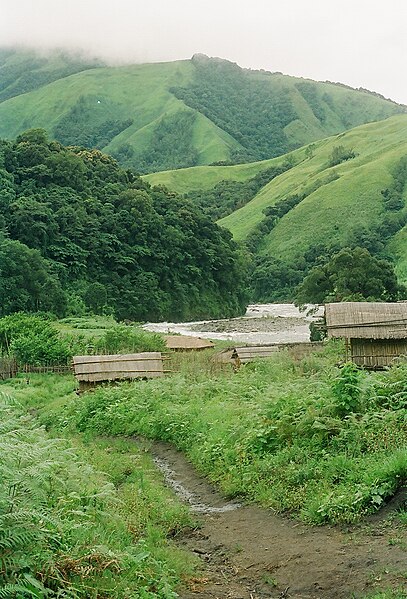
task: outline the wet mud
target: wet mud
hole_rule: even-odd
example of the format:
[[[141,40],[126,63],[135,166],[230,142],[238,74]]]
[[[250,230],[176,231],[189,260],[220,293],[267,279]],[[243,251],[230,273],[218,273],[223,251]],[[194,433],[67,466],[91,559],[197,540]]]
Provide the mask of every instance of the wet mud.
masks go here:
[[[186,502],[197,515],[199,526],[179,540],[179,544],[198,556],[202,564],[201,575],[189,581],[179,593],[181,599],[263,599],[267,598],[334,599],[356,598],[382,588],[406,585],[407,567],[407,532],[394,516],[394,510],[389,509],[360,525],[346,528],[332,527],[311,527],[256,506],[228,502],[202,477],[198,474],[181,453],[168,444],[155,442],[151,448],[156,465],[162,472],[165,481],[182,500]]]

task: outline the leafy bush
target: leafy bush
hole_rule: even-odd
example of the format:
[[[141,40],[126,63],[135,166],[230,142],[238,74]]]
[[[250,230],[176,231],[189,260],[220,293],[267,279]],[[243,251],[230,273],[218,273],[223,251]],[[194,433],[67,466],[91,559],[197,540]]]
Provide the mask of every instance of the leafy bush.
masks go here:
[[[392,263],[371,255],[367,249],[359,247],[353,248],[344,248],[324,263],[314,267],[305,278],[297,290],[297,303],[304,304],[309,302],[316,303],[322,303],[330,301],[397,301],[405,296],[406,290],[403,286],[398,284],[397,278]]]
[[[355,158],[356,156],[355,152],[351,148],[346,148],[341,145],[339,146],[335,146],[333,149],[329,159],[329,166],[333,167],[345,161]]]
[[[137,508],[150,500],[151,486],[146,479],[141,494],[141,485],[127,488],[128,497],[120,497],[105,475],[79,460],[77,453],[66,440],[51,439],[26,416],[22,415],[21,408],[2,394],[0,398],[1,419],[0,424],[0,585],[1,599],[57,598],[84,599],[102,595],[107,599],[122,599],[126,597],[173,599],[177,596],[173,589],[177,581],[175,573],[165,561],[163,547],[155,548],[155,556],[147,542],[148,532],[144,529],[150,526],[156,542],[164,537],[160,529],[187,525],[186,509],[168,506],[162,498],[155,496],[163,509],[168,507],[168,511],[155,518],[161,520],[159,524],[142,512],[148,524],[144,525],[137,513]],[[111,446],[109,457],[104,459],[117,475],[126,458]],[[123,471],[132,472],[136,455],[127,460],[120,476],[123,483]],[[124,498],[129,502],[128,511],[124,510]],[[137,497],[142,495],[143,499],[138,503]],[[134,498],[130,504],[131,491]]]
[[[353,363],[347,363],[342,367],[339,375],[333,384],[332,389],[339,416],[344,416],[350,413],[358,410],[361,391],[359,386],[360,378],[360,372],[357,366]]]
[[[69,356],[71,355],[68,343],[59,337],[58,333],[52,326],[50,322],[38,316],[29,315],[22,313],[17,313],[0,319],[0,350],[4,353],[14,357],[20,364],[28,364],[35,366],[50,364],[62,364],[66,363]]]

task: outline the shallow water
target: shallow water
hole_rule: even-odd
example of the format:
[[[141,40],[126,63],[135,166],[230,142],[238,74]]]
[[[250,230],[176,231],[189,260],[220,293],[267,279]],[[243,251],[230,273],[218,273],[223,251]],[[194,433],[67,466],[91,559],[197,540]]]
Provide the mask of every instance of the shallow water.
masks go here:
[[[171,488],[181,500],[189,504],[192,512],[199,513],[223,513],[235,510],[241,507],[240,503],[222,502],[222,505],[215,506],[201,500],[197,494],[189,490],[178,477],[179,476],[170,466],[168,462],[165,458],[155,456],[153,459],[155,464],[162,473],[166,484]]]
[[[164,322],[158,323],[148,323],[143,327],[150,331],[171,334],[181,334],[210,339],[216,339],[255,344],[305,342],[309,341],[309,323],[322,314],[324,308],[308,305],[304,311],[300,311],[294,304],[254,304],[248,306],[245,316],[231,319],[177,323]],[[315,313],[309,314],[310,310],[314,312],[315,307]]]

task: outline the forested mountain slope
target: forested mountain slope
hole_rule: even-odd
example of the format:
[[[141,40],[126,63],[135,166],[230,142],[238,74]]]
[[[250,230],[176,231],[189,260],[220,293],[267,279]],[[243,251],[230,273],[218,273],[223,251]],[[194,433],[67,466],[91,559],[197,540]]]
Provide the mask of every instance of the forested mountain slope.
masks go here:
[[[115,160],[99,151],[74,147],[66,148],[58,142],[48,140],[44,130],[34,129],[20,135],[16,141],[0,141],[0,316],[18,311],[49,310],[59,315],[76,314],[89,310],[99,313],[111,313],[121,319],[191,319],[201,317],[219,317],[236,315],[245,311],[244,270],[240,256],[229,232],[219,227],[189,203],[159,188],[152,189],[136,175],[119,167]]]
[[[221,162],[233,163],[261,160],[278,156],[312,141],[349,129],[360,124],[386,118],[406,109],[371,92],[354,90],[338,84],[320,83],[273,73],[243,69],[228,61],[196,55],[190,60],[114,67],[57,54],[46,57],[27,52],[5,50],[0,53],[0,136],[11,139],[29,127],[44,127],[52,137],[65,144],[95,147],[115,156],[122,165],[144,173]]]

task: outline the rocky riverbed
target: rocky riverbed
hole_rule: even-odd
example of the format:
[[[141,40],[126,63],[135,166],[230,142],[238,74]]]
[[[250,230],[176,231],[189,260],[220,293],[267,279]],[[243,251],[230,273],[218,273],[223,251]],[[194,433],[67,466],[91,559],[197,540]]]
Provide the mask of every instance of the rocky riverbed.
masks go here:
[[[149,323],[144,326],[147,330],[170,334],[181,334],[205,338],[227,340],[235,342],[258,344],[303,342],[309,341],[309,323],[322,314],[323,309],[316,306],[307,306],[305,310],[301,311],[293,304],[256,304],[249,306],[244,317],[217,320],[175,323],[164,322],[160,323]]]

